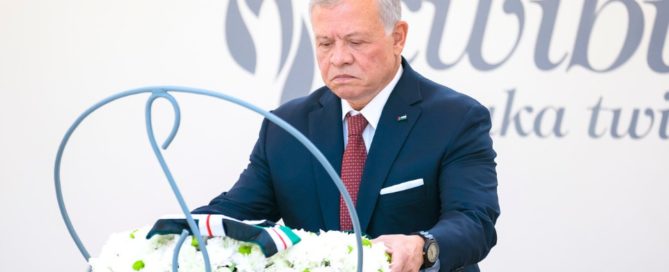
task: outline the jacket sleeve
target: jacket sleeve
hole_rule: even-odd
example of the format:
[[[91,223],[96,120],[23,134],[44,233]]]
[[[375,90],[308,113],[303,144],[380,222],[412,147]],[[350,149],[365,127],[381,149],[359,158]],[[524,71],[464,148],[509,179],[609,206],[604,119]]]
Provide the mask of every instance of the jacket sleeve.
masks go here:
[[[228,192],[224,192],[212,200],[208,205],[200,207],[192,211],[192,213],[199,214],[223,214],[241,220],[258,220],[265,219],[275,221],[279,220],[280,216],[277,208],[274,190],[267,161],[267,155],[265,151],[265,146],[269,122],[266,118],[263,122],[258,139],[251,154],[249,163],[246,169],[243,171],[238,180]]]
[[[496,156],[489,133],[491,126],[490,115],[487,109],[476,102],[466,113],[441,161],[441,172],[439,178],[441,209],[439,221],[430,231],[435,237],[440,247],[440,257],[441,271],[449,271],[475,264],[484,258],[496,243],[496,233],[494,225],[500,213],[497,194],[496,164],[494,160]]]

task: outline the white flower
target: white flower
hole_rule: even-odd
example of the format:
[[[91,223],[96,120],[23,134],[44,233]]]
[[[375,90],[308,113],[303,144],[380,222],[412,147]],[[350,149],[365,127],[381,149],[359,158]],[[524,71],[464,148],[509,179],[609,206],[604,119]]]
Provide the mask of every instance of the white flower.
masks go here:
[[[298,230],[293,231],[301,238],[301,242],[296,245],[269,258],[265,258],[259,246],[252,243],[241,242],[225,237],[215,237],[206,240],[212,271],[218,272],[289,271],[308,272],[331,271],[355,271],[357,264],[357,252],[355,235],[334,231],[323,231],[319,234]],[[148,232],[149,228],[145,227],[135,230],[112,234],[97,258],[91,258],[89,262],[95,272],[172,272],[172,258],[177,239],[177,235],[157,235],[148,240],[144,238]],[[383,244],[374,244],[365,239],[363,250],[364,262],[363,271],[367,272],[390,271]],[[179,271],[194,272],[204,271],[204,262],[202,253],[188,240],[182,245],[179,257]]]

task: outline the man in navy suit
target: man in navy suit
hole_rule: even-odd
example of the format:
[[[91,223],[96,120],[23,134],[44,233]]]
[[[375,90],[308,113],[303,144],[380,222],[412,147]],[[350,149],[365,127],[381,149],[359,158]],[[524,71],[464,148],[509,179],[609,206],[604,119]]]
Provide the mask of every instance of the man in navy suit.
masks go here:
[[[325,86],[304,97],[286,103],[273,111],[308,137],[323,153],[334,167],[348,177],[352,176],[347,147],[353,141],[347,133],[353,116],[361,115],[365,119],[361,136],[364,143],[362,159],[354,159],[353,169],[360,168],[358,189],[351,193],[356,199],[356,208],[363,232],[385,243],[392,256],[392,271],[413,271],[433,265],[426,255],[427,245],[438,245],[438,271],[479,271],[477,263],[485,257],[496,242],[495,222],[499,214],[495,156],[489,132],[491,126],[489,112],[475,100],[429,80],[416,73],[401,56],[408,29],[407,23],[400,20],[400,0],[312,0],[310,8],[318,63]],[[265,120],[248,165],[233,188],[213,199],[209,205],[196,209],[194,213],[220,213],[240,219],[282,219],[287,226],[312,231],[342,229],[342,212],[338,190],[321,165],[298,141],[279,127]]]

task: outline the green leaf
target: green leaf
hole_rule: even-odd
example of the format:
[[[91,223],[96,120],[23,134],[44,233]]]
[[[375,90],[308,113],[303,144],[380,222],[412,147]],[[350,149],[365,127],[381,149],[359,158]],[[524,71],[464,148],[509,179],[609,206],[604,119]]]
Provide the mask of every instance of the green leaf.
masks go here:
[[[362,241],[362,245],[368,247],[370,247],[371,249],[372,245],[372,241],[366,238],[363,238]]]
[[[253,248],[249,245],[243,245],[239,247],[238,252],[244,255],[249,255],[251,253],[252,249]]]
[[[196,249],[199,248],[199,243],[198,239],[194,236],[190,236],[192,237],[191,242],[191,246],[195,247]]]
[[[348,250],[349,255],[352,251],[353,249],[354,248],[350,245],[349,245],[347,246]]]
[[[139,231],[140,230],[136,229],[132,231],[129,236],[130,236],[131,239],[135,239],[135,233]]]
[[[144,262],[141,260],[139,260],[135,262],[132,266],[133,270],[138,271],[142,270],[145,266]]]

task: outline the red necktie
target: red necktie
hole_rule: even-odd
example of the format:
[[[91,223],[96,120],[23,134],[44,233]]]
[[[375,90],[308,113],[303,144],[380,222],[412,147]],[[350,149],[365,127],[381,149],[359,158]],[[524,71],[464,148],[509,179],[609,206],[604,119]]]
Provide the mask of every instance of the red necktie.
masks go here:
[[[365,144],[362,135],[363,131],[367,125],[367,121],[362,114],[351,116],[349,112],[346,116],[348,123],[348,141],[343,156],[341,172],[341,178],[355,205],[357,202],[357,198],[367,154]],[[342,197],[340,197],[340,230],[345,231],[353,229],[350,215]]]

